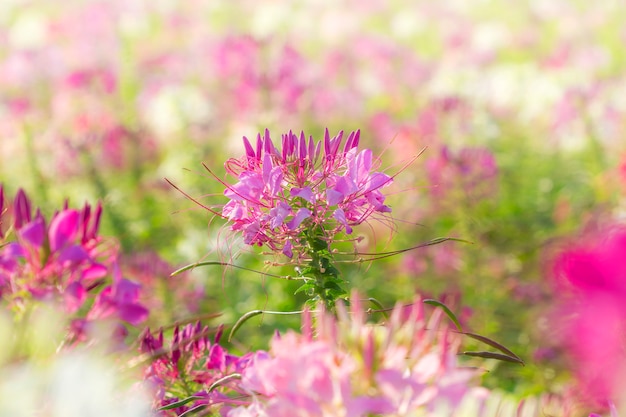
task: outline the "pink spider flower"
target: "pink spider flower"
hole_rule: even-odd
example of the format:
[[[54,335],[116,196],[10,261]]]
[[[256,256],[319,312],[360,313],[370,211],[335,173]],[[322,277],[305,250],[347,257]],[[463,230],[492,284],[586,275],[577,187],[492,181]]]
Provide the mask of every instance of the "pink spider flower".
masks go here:
[[[385,197],[380,190],[392,183],[392,177],[381,172],[371,172],[376,167],[371,149],[358,150],[360,131],[350,133],[342,147],[343,131],[331,138],[327,129],[323,141],[316,142],[312,136],[307,139],[303,131],[299,136],[291,132],[282,135],[282,148],[275,147],[267,129],[264,136],[258,135],[255,147],[246,137],[243,138],[246,154],[241,158],[228,160],[225,165],[227,172],[239,180],[235,185],[228,185],[224,195],[231,200],[223,207],[222,215],[231,222],[231,230],[242,232],[246,245],[265,245],[290,257],[300,246],[300,239],[306,230],[316,229],[323,230],[327,239],[343,231],[350,235],[353,226],[361,224],[377,213],[389,213],[392,209],[385,204]]]
[[[476,377],[476,371],[457,366],[456,358],[459,342],[458,335],[448,331],[441,323],[442,315],[437,312],[428,319],[419,297],[411,306],[396,305],[387,324],[377,325],[367,322],[365,311],[357,295],[353,293],[349,313],[343,304],[337,304],[338,319],[323,310],[318,314],[315,329],[309,312],[304,313],[302,334],[291,333],[273,338],[269,354],[257,356],[244,371],[241,386],[253,396],[251,405],[238,407],[227,412],[226,416],[285,416],[320,417],[341,416],[352,417],[372,415],[399,416],[428,415],[443,406],[453,411],[471,390],[472,379]]]

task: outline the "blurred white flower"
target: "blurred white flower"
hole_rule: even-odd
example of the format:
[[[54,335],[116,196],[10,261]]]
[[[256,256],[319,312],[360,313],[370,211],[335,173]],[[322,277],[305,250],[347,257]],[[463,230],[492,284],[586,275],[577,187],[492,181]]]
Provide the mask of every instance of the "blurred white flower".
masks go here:
[[[0,415],[16,417],[38,416],[53,417],[145,417],[151,415],[150,406],[147,393],[138,386],[129,389],[123,379],[115,371],[115,367],[102,358],[95,357],[93,353],[75,351],[61,354],[44,366],[30,362],[21,363],[5,367],[2,371],[3,378],[0,382]]]

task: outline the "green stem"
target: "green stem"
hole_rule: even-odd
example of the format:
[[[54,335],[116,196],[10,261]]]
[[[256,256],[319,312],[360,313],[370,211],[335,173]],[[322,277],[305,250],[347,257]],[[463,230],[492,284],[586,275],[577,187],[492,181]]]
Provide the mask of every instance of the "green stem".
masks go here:
[[[323,237],[323,230],[313,229],[306,232],[305,238],[309,248],[308,253],[311,259],[306,272],[314,279],[312,288],[313,302],[322,302],[325,308],[329,311],[334,311],[336,301],[347,294],[345,290],[342,286],[344,282],[340,277],[339,271],[333,264],[334,259],[327,242]]]

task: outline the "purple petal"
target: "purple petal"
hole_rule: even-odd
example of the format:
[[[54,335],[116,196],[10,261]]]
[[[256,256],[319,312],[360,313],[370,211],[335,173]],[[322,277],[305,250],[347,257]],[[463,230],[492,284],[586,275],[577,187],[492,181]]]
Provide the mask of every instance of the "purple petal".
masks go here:
[[[302,162],[306,158],[307,154],[306,139],[303,131],[301,131],[301,133],[299,141],[299,157]]]
[[[82,242],[84,243],[92,239],[96,238],[99,228],[102,212],[102,205],[99,201],[96,206],[95,210],[92,214],[90,205],[85,205],[82,214]]]
[[[31,205],[29,200],[25,192],[20,188],[17,193],[14,202],[14,221],[15,229],[19,230],[23,225],[29,223],[31,220]]]
[[[283,178],[283,173],[281,168],[277,166],[273,168],[269,174],[268,179],[266,182],[266,188],[268,193],[272,196],[276,196],[281,189]]]
[[[58,259],[59,263],[63,263],[68,261],[73,263],[76,262],[80,262],[85,260],[89,260],[89,255],[82,246],[78,245],[73,245],[63,249],[60,253]]]
[[[55,252],[64,246],[75,238],[79,228],[80,214],[77,210],[64,210],[54,217],[50,224],[49,233],[50,248],[52,252]]]
[[[352,233],[352,228],[349,226],[343,209],[340,208],[334,211],[333,217],[340,223],[345,227],[347,235]]]
[[[290,240],[288,240],[285,244],[283,248],[282,253],[286,256],[290,258],[293,258],[292,244]]]
[[[258,135],[257,133],[256,152],[256,157],[259,161],[260,159],[263,147],[263,144],[260,133]]]
[[[324,141],[324,151],[326,156],[329,156],[331,151],[330,140],[330,138],[328,128],[325,128]]]
[[[119,306],[118,311],[119,317],[123,320],[133,325],[138,325],[147,319],[150,311],[140,304],[136,303],[137,304],[123,304]]]
[[[86,298],[86,291],[84,287],[78,282],[73,282],[66,287],[63,295],[67,312],[71,314],[77,311],[81,307],[84,302]]]
[[[328,189],[326,192],[327,196],[327,202],[329,206],[334,206],[344,201],[344,194],[338,191],[332,189]]]
[[[278,227],[283,224],[285,219],[288,215],[292,213],[290,206],[282,201],[280,201],[277,206],[270,210],[270,227],[273,229]]]
[[[243,136],[243,140],[246,153],[246,155],[250,158],[255,158],[255,153],[247,137]]]
[[[112,291],[111,286],[107,286],[97,297],[91,309],[87,315],[87,320],[99,319],[108,317],[114,314],[116,310],[116,305],[112,301],[110,295]]]
[[[37,248],[41,248],[44,242],[45,234],[45,222],[42,216],[38,216],[32,221],[28,223],[18,230],[18,235],[32,246]]]
[[[343,138],[344,131],[342,129],[331,141],[330,153],[333,157],[337,156],[338,150]]]
[[[84,270],[81,277],[83,280],[90,281],[96,280],[104,277],[108,274],[108,269],[104,265],[100,264],[93,264]]]
[[[247,219],[246,213],[247,212],[241,203],[236,201],[232,200],[223,207],[222,211],[222,215],[226,216],[229,220],[234,221],[242,220]]]
[[[11,242],[4,246],[0,252],[3,256],[3,258],[6,257],[10,258],[15,257],[25,257],[26,252],[23,247],[19,243],[15,242]]]
[[[113,298],[118,302],[128,303],[133,302],[139,297],[140,285],[127,279],[122,278],[115,284],[114,289],[114,293]]]
[[[308,156],[311,161],[314,161],[315,153],[315,144],[314,140],[312,136],[309,137],[308,152]]]
[[[368,182],[368,186],[366,187],[365,192],[367,192],[381,188],[386,186],[392,183],[393,179],[389,176],[383,173],[377,172],[371,175]]]
[[[354,178],[350,178],[343,176],[345,177],[340,177],[337,183],[333,189],[341,193],[345,196],[353,194],[357,192],[358,188],[354,181],[353,182]]]
[[[269,154],[275,154],[275,149],[273,143],[271,139],[269,130],[266,127],[264,134],[264,151]]]
[[[313,193],[310,187],[306,186],[308,187],[301,188],[297,188],[295,187],[290,190],[290,194],[295,197],[300,197],[304,199],[308,202],[312,204],[315,202],[315,198]]]
[[[211,345],[209,352],[209,359],[207,362],[206,366],[208,370],[218,370],[224,372],[226,368],[226,357],[224,349],[218,344]]]
[[[308,209],[304,208],[300,208],[294,217],[287,225],[290,230],[294,230],[307,218],[311,216],[312,212]]]
[[[351,176],[354,181],[359,182],[367,178],[372,167],[372,151],[369,149],[365,149],[356,156],[355,163],[351,170]]]
[[[272,170],[273,166],[272,158],[271,158],[270,154],[266,153],[265,153],[263,157],[263,164],[262,168],[263,178],[263,183],[268,184],[270,180],[270,174]]]

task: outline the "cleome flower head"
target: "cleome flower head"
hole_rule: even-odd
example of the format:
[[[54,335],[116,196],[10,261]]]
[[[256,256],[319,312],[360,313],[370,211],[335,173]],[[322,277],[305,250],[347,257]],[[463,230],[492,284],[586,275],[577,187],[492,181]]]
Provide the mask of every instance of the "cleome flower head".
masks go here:
[[[231,200],[223,207],[222,215],[231,222],[231,230],[242,232],[245,244],[261,246],[265,245],[274,251],[280,251],[289,257],[300,250],[302,238],[307,235],[306,231],[317,230],[326,240],[341,232],[351,234],[353,226],[363,223],[376,213],[389,213],[392,209],[386,205],[381,189],[392,182],[392,177],[381,172],[372,172],[377,165],[370,149],[358,150],[360,131],[351,132],[343,144],[344,135],[342,131],[332,138],[326,129],[323,141],[317,141],[301,132],[299,136],[291,132],[282,135],[282,148],[275,147],[267,128],[264,135],[258,134],[255,147],[245,136],[243,140],[246,153],[242,158],[228,160],[225,165],[227,172],[239,180],[235,185],[228,185],[224,194]]]

